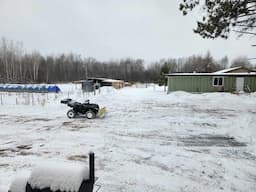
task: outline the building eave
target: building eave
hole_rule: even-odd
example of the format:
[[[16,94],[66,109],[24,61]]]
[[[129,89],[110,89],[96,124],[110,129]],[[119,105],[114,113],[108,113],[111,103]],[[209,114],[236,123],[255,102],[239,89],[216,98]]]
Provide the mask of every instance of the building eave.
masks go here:
[[[256,76],[256,73],[254,72],[250,73],[176,73],[166,74],[167,77],[172,76],[236,76],[240,77],[249,76]]]

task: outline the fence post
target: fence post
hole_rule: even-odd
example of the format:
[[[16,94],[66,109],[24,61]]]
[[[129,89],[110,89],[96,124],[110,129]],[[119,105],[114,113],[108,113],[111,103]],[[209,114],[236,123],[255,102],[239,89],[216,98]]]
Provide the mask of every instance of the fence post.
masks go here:
[[[89,154],[89,177],[92,183],[94,184],[95,180],[95,170],[94,163],[95,157],[94,159],[94,154],[95,153],[91,152]]]
[[[3,105],[3,101],[2,94],[1,92],[1,105]]]
[[[34,97],[33,92],[31,96],[32,100],[32,105],[35,105],[34,101]]]

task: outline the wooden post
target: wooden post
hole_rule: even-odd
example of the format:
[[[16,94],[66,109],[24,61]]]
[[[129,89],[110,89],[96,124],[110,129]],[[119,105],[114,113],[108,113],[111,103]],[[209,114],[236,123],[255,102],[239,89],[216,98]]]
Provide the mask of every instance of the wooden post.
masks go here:
[[[90,181],[94,184],[95,180],[95,170],[94,163],[95,157],[94,159],[94,154],[95,153],[91,152],[89,154],[89,177]]]

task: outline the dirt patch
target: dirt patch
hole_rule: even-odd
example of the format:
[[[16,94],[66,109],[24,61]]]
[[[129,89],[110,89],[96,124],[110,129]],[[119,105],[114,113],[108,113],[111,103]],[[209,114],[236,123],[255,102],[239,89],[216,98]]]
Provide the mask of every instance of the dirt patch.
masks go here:
[[[217,128],[217,124],[207,123],[195,123],[197,122],[193,123],[193,125],[197,126],[204,127]]]
[[[7,151],[12,152],[17,152],[17,149],[9,148],[2,148],[4,149],[0,149],[0,154],[2,153],[9,152]]]
[[[0,167],[8,167],[10,165],[8,164],[0,164]]]
[[[235,149],[229,149],[221,150],[219,153],[224,157],[232,159],[243,159],[250,160],[256,162],[256,155],[253,154],[249,152],[242,150],[239,148]]]
[[[251,113],[253,114],[256,114],[256,111],[252,110],[247,111]]]
[[[63,127],[66,127],[64,128],[70,131],[78,131],[86,127],[84,125],[74,124],[70,124]]]
[[[88,157],[89,156],[83,155],[74,155],[72,156],[68,156],[67,159],[69,160],[82,161],[84,162]]]
[[[44,127],[40,128],[36,130],[40,130],[51,131],[52,129],[56,129],[55,128],[54,126],[46,125],[47,126],[42,126]]]
[[[134,159],[134,161],[136,164],[140,164],[141,166],[141,164],[150,166],[151,167],[155,167],[163,171],[167,171],[172,172],[174,171],[173,168],[169,168],[168,165],[166,165],[160,162],[154,161],[151,160],[152,156],[148,156],[150,157],[136,157],[138,158]]]
[[[51,121],[53,119],[45,118],[36,118],[31,120],[35,121]]]
[[[17,153],[18,155],[25,156],[32,155],[37,156],[41,156],[41,154],[37,153],[35,153],[27,151],[19,151],[21,152]]]
[[[63,121],[62,126],[69,126],[73,123],[71,122],[64,122]]]
[[[169,142],[167,143],[174,141],[175,138],[171,136],[166,135],[162,135],[156,132],[139,133],[130,133],[114,132],[109,132],[112,133],[114,135],[118,136],[119,138],[122,137],[127,137],[139,139],[147,139],[147,140],[149,139],[158,140],[166,142]]]
[[[236,117],[239,113],[240,112],[232,109],[204,109],[196,107],[192,107],[191,110],[194,112],[202,114],[210,114],[212,116],[217,116],[217,117],[222,119],[226,119],[226,117]]]
[[[86,127],[82,125],[79,125],[75,124],[77,125],[72,125],[72,128],[75,129],[81,129]]]
[[[46,154],[50,154],[50,152],[48,151],[42,151],[42,153]]]
[[[20,145],[15,147],[21,150],[23,149],[28,150],[32,148],[32,146],[30,145]]]
[[[7,157],[14,156],[12,155],[18,151],[16,149],[8,148],[3,148],[5,149],[0,149],[0,157]]]
[[[236,138],[227,136],[219,135],[195,135],[197,136],[192,136],[180,138],[178,139],[183,143],[180,145],[189,146],[208,147],[216,146],[219,147],[242,147],[246,146],[246,143],[240,142],[234,139]]]
[[[25,123],[37,121],[41,121],[46,122],[51,121],[51,119],[45,118],[36,118],[32,119],[27,119],[23,121]]]
[[[24,153],[28,153],[28,151],[33,147],[30,145],[18,145],[18,146],[11,148],[4,148],[0,149],[0,157],[3,157],[12,156],[16,154],[20,154],[23,155]]]

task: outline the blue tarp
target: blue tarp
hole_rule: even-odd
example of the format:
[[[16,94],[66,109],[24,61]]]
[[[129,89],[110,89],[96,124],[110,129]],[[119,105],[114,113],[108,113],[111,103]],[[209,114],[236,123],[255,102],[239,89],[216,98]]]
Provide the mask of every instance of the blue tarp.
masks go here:
[[[10,84],[0,84],[0,91],[4,91],[21,92],[42,92],[59,93],[61,91],[59,87],[55,85],[28,85]]]
[[[49,91],[47,92],[55,92],[56,93],[60,92],[60,88],[57,86],[49,86],[47,90]]]

